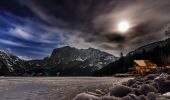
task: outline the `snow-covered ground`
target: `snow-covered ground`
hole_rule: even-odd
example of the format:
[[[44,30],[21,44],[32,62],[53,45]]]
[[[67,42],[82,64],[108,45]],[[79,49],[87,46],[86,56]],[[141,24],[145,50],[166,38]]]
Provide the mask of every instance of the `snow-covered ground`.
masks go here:
[[[79,93],[90,91],[95,91],[96,89],[104,91],[107,93],[109,88],[113,86],[114,84],[118,84],[121,82],[123,82],[129,80],[129,78],[125,78],[105,77],[0,77],[0,100],[70,100],[74,97]]]

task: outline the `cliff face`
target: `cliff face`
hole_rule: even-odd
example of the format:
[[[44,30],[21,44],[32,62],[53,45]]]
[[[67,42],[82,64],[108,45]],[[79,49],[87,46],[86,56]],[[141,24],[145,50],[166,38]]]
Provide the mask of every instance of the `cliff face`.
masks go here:
[[[110,63],[116,60],[117,58],[112,55],[101,51],[96,49],[91,48],[87,49],[78,49],[71,47],[67,46],[65,47],[54,49],[50,57],[45,59],[41,61],[36,61],[30,62],[33,64],[31,65],[40,64],[38,65],[42,67],[41,68],[49,74],[52,75],[62,75],[66,76],[71,75],[92,75],[95,71],[99,70]]]

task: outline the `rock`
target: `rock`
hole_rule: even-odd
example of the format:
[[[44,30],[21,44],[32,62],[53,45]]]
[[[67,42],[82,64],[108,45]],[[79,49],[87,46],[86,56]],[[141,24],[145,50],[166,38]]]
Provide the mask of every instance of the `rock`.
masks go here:
[[[150,92],[147,94],[147,98],[150,100],[154,100],[158,97],[157,96],[154,92]]]
[[[143,78],[144,81],[153,80],[155,79],[157,75],[153,74],[150,74],[146,76]]]
[[[138,81],[134,84],[141,85],[142,85],[142,82]]]
[[[142,83],[144,81],[143,78],[144,77],[139,76],[134,79],[137,83],[138,82]]]
[[[79,94],[74,98],[71,100],[100,100],[98,96],[97,98],[96,96],[85,93],[81,93]]]
[[[94,96],[98,96],[98,97],[103,95],[99,94],[98,94],[94,92],[87,92],[87,94],[94,95]]]
[[[153,80],[149,80],[142,82],[145,84],[149,84],[153,83]]]
[[[129,94],[130,97],[134,100],[138,100],[137,96],[134,94]]]
[[[158,89],[160,93],[165,93],[170,91],[170,80],[159,79],[157,82],[158,86]]]
[[[142,94],[141,93],[139,89],[135,88],[136,89],[133,89],[132,93],[133,93],[138,96]]]
[[[104,95],[105,93],[98,89],[97,90],[96,88],[95,93],[99,94]]]
[[[127,95],[128,93],[132,92],[133,89],[129,87],[121,85],[117,85],[115,86],[110,90],[110,94],[111,96],[122,97]]]
[[[154,87],[158,90],[158,84],[155,82],[151,82],[153,83],[148,84]]]
[[[128,86],[132,86],[136,81],[132,79],[128,80],[129,81],[125,84]]]
[[[135,88],[140,88],[140,86],[135,83],[136,84],[134,84],[130,87]]]
[[[141,76],[139,79],[137,78],[130,80],[126,82],[122,83],[122,85],[116,85],[112,88],[110,90],[110,95],[106,96],[106,95],[102,97],[99,96],[97,97],[100,97],[99,100],[170,100],[170,81],[168,76],[164,75],[157,76],[160,78],[156,78],[156,75],[151,75],[144,77],[142,80]],[[94,99],[75,99],[78,100],[96,100]],[[100,94],[104,94],[99,92],[101,92],[100,90],[95,90]],[[164,93],[163,95],[160,93]],[[98,98],[96,99],[97,100],[98,100]]]
[[[121,100],[133,100],[129,95],[128,96],[124,96]]]
[[[128,95],[123,97],[122,100],[138,100],[137,96],[134,94],[130,94]]]
[[[170,80],[170,75],[169,75],[165,78],[168,80]]]
[[[144,95],[140,95],[138,98],[138,100],[147,100],[147,99]]]
[[[170,100],[170,98],[166,98],[162,96],[159,97],[155,99],[158,100]]]
[[[99,99],[101,100],[120,100],[120,98],[113,96],[104,96]]]
[[[152,92],[158,92],[156,88],[152,86],[144,84],[144,86],[143,84],[139,90],[142,94],[147,95],[147,93]]]
[[[155,78],[156,80],[159,79],[164,79],[164,81],[167,77],[167,74],[164,74],[164,73],[160,75]]]
[[[166,92],[168,93],[164,93],[163,96],[170,97],[170,92]]]

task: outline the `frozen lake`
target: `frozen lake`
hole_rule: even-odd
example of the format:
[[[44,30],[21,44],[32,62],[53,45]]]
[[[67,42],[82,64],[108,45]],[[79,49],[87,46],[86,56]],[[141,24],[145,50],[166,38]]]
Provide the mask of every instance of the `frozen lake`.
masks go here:
[[[124,78],[106,77],[0,77],[0,100],[70,100],[77,94],[83,92],[89,91],[93,91],[97,89],[105,91],[108,91],[109,87],[111,87],[115,84],[119,84],[121,82],[126,81],[130,78]]]

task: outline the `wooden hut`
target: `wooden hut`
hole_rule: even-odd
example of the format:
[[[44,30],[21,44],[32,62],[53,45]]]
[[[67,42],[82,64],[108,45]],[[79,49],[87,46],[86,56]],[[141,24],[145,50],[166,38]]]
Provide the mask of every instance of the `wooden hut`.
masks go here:
[[[148,60],[134,60],[134,67],[129,69],[130,71],[131,72],[136,74],[145,75],[148,73],[151,73],[156,70],[157,66],[157,65]]]

